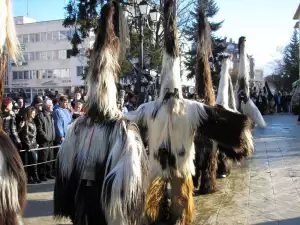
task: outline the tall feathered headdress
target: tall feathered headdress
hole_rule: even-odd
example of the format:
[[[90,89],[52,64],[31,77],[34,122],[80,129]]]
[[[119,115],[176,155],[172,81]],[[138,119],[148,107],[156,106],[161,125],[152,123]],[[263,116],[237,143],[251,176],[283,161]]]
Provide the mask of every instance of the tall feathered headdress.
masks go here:
[[[265,81],[265,86],[268,96],[268,100],[270,100],[274,98],[274,96],[272,92],[269,87],[268,83],[266,82]]]
[[[14,62],[18,63],[18,59],[21,57],[20,44],[17,37],[15,27],[14,21],[12,13],[11,0],[1,0],[0,3],[0,59],[3,52],[3,49],[5,45],[8,53],[11,58],[12,58]]]
[[[198,44],[197,48],[196,69],[196,76],[195,74],[196,82],[195,86],[197,97],[203,99],[205,104],[211,105],[215,105],[215,96],[211,76],[211,72],[209,62],[209,58],[212,54],[212,50],[211,31],[210,26],[202,9],[200,9],[198,13],[198,21],[197,40]]]
[[[264,127],[266,124],[260,112],[256,106],[252,101],[250,98],[250,89],[249,85],[250,81],[250,77],[249,70],[247,62],[246,44],[246,38],[244,37],[240,37],[239,40],[238,44],[240,56],[239,66],[237,94],[237,106],[240,111],[244,114],[248,116],[258,125],[262,127]]]
[[[121,117],[121,114],[117,106],[117,88],[115,83],[119,70],[119,65],[120,45],[120,41],[127,41],[126,37],[119,37],[123,34],[128,34],[124,30],[125,22],[119,7],[118,3],[113,1],[103,6],[99,23],[99,30],[95,40],[91,58],[91,63],[87,78],[88,90],[87,97],[88,95],[86,110],[89,117],[96,121],[101,121],[106,120],[117,119]]]
[[[161,75],[161,87],[159,99],[164,99],[167,92],[168,93],[173,92],[181,98],[182,98],[181,82],[180,75],[180,62],[178,40],[178,35],[176,19],[176,0],[165,0],[164,13],[164,41],[165,39],[164,47],[162,68]]]
[[[229,109],[236,111],[236,106],[234,94],[233,87],[229,71],[232,67],[232,63],[230,58],[231,56],[226,54],[222,54],[218,56],[218,58],[221,62],[222,63],[220,80],[218,90],[217,98],[216,102],[218,105],[222,105],[224,108]]]

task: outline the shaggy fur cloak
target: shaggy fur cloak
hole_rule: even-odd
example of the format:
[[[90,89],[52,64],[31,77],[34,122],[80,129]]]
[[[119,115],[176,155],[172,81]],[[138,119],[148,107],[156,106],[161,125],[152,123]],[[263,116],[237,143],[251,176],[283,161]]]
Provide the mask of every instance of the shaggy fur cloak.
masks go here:
[[[27,180],[22,161],[16,148],[7,135],[3,132],[2,127],[3,122],[0,114],[0,225],[22,225],[22,215],[25,207],[26,197],[26,188]],[[20,46],[16,34],[12,12],[11,4],[11,0],[1,0],[0,5],[0,77],[1,84],[0,85],[0,111],[2,106],[2,98],[4,91],[4,79],[3,75],[6,73],[4,64],[7,63],[4,48],[5,46],[9,56],[17,63],[20,56]]]
[[[121,111],[117,108],[117,90],[115,81],[119,68],[118,62],[120,39],[124,40],[119,36],[120,20],[119,15],[122,15],[117,2],[111,2],[103,6],[100,19],[100,25],[93,49],[90,68],[87,79],[88,85],[88,101],[86,107],[86,116],[79,117],[70,127],[65,141],[62,143],[57,162],[57,175],[54,193],[54,216],[59,217],[70,217],[74,225],[89,225],[93,224],[114,225],[140,225],[142,216],[147,180],[147,164],[146,153],[137,126],[123,119]]]
[[[215,105],[215,96],[213,87],[212,83],[210,67],[209,63],[209,59],[212,55],[211,45],[212,47],[210,25],[209,25],[202,9],[200,9],[198,13],[198,24],[197,41],[198,45],[197,49],[196,68],[196,83],[195,85],[197,100],[211,106]],[[216,183],[217,161],[217,144],[211,140],[201,135],[199,129],[196,133],[194,141],[195,147],[195,174],[193,177],[194,188],[202,194],[212,193],[216,191]]]
[[[150,156],[150,186],[147,194],[146,213],[152,222],[158,219],[160,200],[165,199],[162,197],[164,184],[168,181],[171,183],[171,191],[170,224],[190,224],[193,216],[193,201],[192,197],[193,185],[191,181],[191,176],[195,174],[194,160],[195,156],[194,139],[194,135],[197,129],[203,136],[239,150],[243,145],[253,149],[253,144],[250,123],[246,116],[226,110],[224,108],[216,106],[210,106],[194,101],[183,99],[182,94],[180,75],[180,64],[177,33],[176,16],[176,0],[165,0],[164,5],[164,36],[165,42],[161,75],[161,86],[160,95],[157,100],[143,104],[135,111],[128,112],[124,115],[129,120],[137,122],[137,124],[147,130],[147,137]]]

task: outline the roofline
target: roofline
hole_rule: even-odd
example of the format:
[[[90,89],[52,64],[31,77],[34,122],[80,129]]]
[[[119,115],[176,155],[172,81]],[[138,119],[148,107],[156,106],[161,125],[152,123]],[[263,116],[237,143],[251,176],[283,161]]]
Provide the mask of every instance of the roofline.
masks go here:
[[[299,21],[295,23],[297,24],[294,25],[294,28],[300,28],[299,25]]]
[[[299,3],[297,10],[294,15],[293,19],[296,20],[300,19],[300,5]]]
[[[32,24],[41,23],[45,23],[58,21],[62,21],[65,19],[57,19],[55,20],[41,21],[26,23],[20,24],[16,24],[16,26],[25,25]],[[13,18],[20,17],[27,17],[25,16],[16,16]],[[32,19],[34,18],[29,18]]]

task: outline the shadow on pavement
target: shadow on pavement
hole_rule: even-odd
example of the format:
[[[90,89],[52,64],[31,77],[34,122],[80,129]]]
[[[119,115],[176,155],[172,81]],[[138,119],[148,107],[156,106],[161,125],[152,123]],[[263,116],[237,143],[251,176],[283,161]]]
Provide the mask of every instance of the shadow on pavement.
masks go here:
[[[292,218],[290,219],[286,219],[277,221],[273,221],[267,222],[256,224],[257,225],[273,225],[277,224],[282,225],[299,225],[300,223],[300,218]]]
[[[54,190],[54,181],[47,181],[49,182],[44,182],[40,184],[28,184],[27,187],[27,193],[33,193],[46,192],[50,192]]]
[[[53,214],[53,200],[28,200],[27,203],[23,217],[24,218],[30,218],[39,217],[52,216]]]

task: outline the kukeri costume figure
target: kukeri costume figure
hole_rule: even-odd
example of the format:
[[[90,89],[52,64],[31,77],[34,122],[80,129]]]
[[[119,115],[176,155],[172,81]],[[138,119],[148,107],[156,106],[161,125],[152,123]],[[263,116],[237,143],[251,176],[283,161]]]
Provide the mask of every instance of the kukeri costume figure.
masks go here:
[[[209,59],[212,55],[212,51],[211,46],[212,46],[210,25],[209,25],[203,11],[199,9],[198,16],[198,29],[197,33],[198,39],[197,41],[198,45],[197,49],[196,68],[196,72],[195,77],[196,82],[195,87],[196,93],[195,95],[197,100],[203,103],[211,106],[215,105],[215,96],[213,87],[212,83]],[[193,177],[193,182],[196,193],[204,194],[216,192],[216,190],[217,157],[218,153],[217,144],[212,140],[205,137],[201,135],[201,131],[199,129],[196,133],[194,140],[195,148],[195,174]]]
[[[26,187],[27,179],[20,156],[11,140],[2,130],[2,119],[0,115],[0,225],[22,225],[22,215],[25,207],[26,197]],[[9,56],[17,63],[20,56],[20,46],[16,34],[12,12],[11,4],[11,0],[2,0],[0,3],[0,80],[2,84],[0,90],[1,93],[0,98],[0,110],[2,107],[2,100],[4,89],[4,75],[6,71],[5,67],[7,63],[5,54],[4,53],[4,45]]]
[[[237,112],[234,92],[230,74],[229,75],[229,70],[232,69],[233,65],[229,55],[222,54],[218,57],[222,64],[221,73],[216,104],[223,106],[224,108],[232,111]],[[232,154],[232,149],[222,146],[218,146],[219,150],[218,159],[218,173],[217,173],[220,178],[225,178],[230,174],[231,170],[232,160],[240,161],[244,157],[252,155],[252,149],[244,149],[243,154]]]
[[[59,217],[70,217],[74,225],[139,225],[143,209],[147,178],[147,168],[146,153],[137,128],[134,124],[122,119],[122,113],[117,107],[117,90],[115,81],[119,68],[118,59],[121,36],[119,31],[122,22],[122,15],[117,2],[111,2],[103,6],[101,13],[99,30],[95,41],[91,59],[91,64],[87,79],[88,89],[88,99],[86,107],[86,115],[79,118],[72,124],[58,154],[57,165],[57,173],[54,194],[54,216]]]
[[[250,91],[249,86],[250,78],[249,69],[247,63],[246,41],[246,37],[240,37],[238,42],[240,57],[239,65],[238,80],[236,89],[237,109],[244,114],[250,117],[253,122],[259,126],[263,127],[267,126],[259,110],[250,98]]]
[[[274,96],[272,92],[269,87],[268,83],[266,81],[265,83],[265,87],[267,92],[268,108],[268,112],[269,114],[273,114],[275,111],[275,105]]]
[[[125,117],[130,120],[135,121],[142,127],[148,129],[147,134],[150,162],[150,183],[146,197],[145,213],[149,223],[157,221],[164,212],[168,212],[168,224],[175,224],[182,225],[191,224],[194,212],[192,175],[195,174],[194,160],[195,154],[194,143],[194,134],[199,127],[200,134],[225,145],[234,147],[238,151],[244,148],[253,148],[253,144],[250,129],[250,122],[246,116],[229,111],[217,106],[213,107],[205,105],[196,101],[187,100],[183,98],[180,77],[180,64],[177,33],[176,14],[176,0],[164,0],[164,37],[165,43],[163,55],[163,62],[161,74],[161,88],[159,98],[155,101],[143,104],[136,110],[125,114]],[[171,203],[170,208],[164,210],[165,190],[168,181],[171,185]]]

